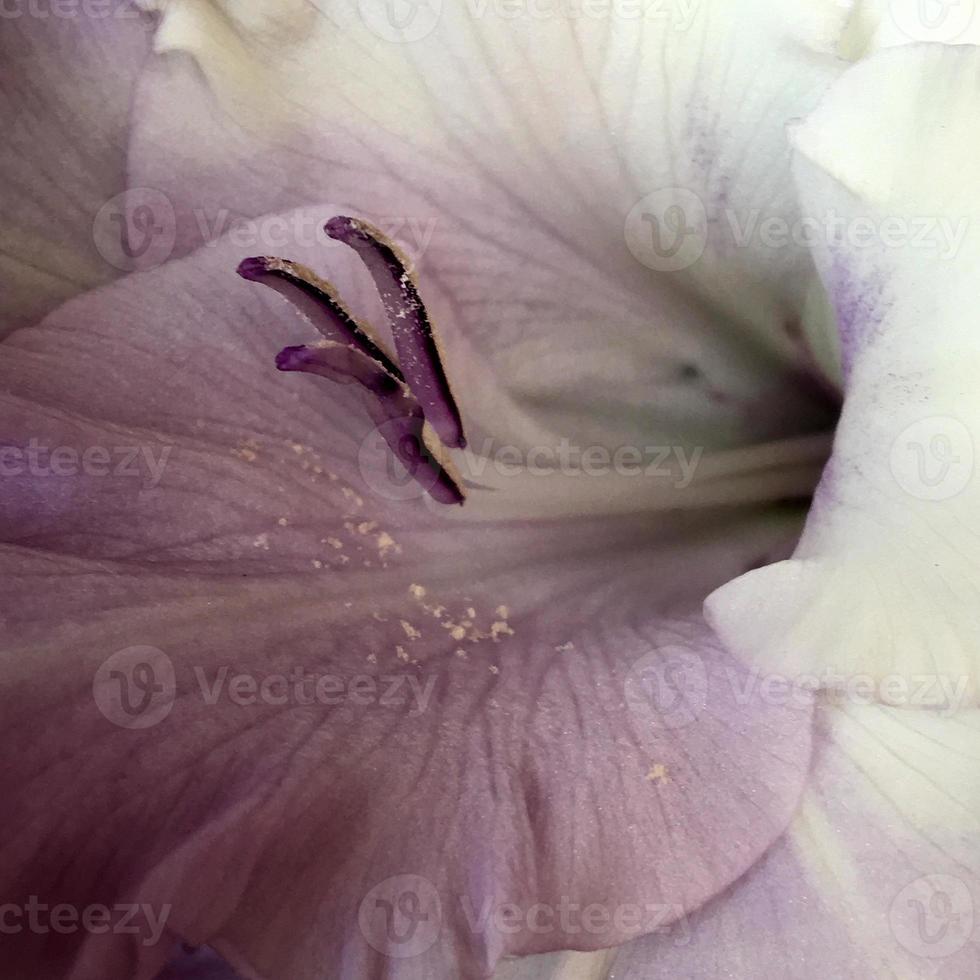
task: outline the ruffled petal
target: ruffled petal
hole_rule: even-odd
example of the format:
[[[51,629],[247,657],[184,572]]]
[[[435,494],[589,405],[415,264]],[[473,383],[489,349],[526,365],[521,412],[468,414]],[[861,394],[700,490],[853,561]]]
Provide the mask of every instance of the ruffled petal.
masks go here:
[[[4,138],[0,154],[0,178],[4,191],[4,211],[0,231],[0,335],[35,321],[69,297],[132,268],[123,247],[140,248],[144,237],[152,237],[148,249],[158,258],[174,244],[174,212],[163,193],[133,188],[127,194],[125,174],[131,101],[139,72],[150,50],[152,26],[131,3],[14,3],[5,5],[0,43],[0,128]],[[121,221],[132,222],[149,213],[139,208],[151,208],[152,220],[134,241],[124,240]]]
[[[974,708],[947,720],[925,711],[851,705],[820,710],[813,772],[798,814],[786,835],[737,884],[692,916],[648,938],[604,954],[568,954],[524,959],[501,969],[494,980],[644,980],[651,976],[681,976],[695,980],[722,980],[731,976],[767,980],[816,980],[830,976],[842,980],[891,980],[896,977],[936,980],[970,980],[980,968],[980,714]]]
[[[2,889],[8,902],[140,908],[142,932],[80,936],[26,932],[5,941],[5,971],[11,977],[45,975],[154,977],[174,939],[214,946],[244,977],[380,977],[487,976],[500,955],[605,946],[635,937],[689,912],[743,873],[779,835],[795,808],[807,771],[811,709],[806,701],[775,705],[749,690],[700,624],[653,613],[664,576],[701,584],[732,562],[746,536],[714,532],[702,542],[604,566],[594,557],[533,555],[511,548],[512,567],[491,574],[454,553],[467,539],[431,543],[448,556],[364,573],[266,578],[161,574],[141,564],[87,564],[15,548],[2,552],[6,653],[0,668],[4,746]],[[485,528],[485,552],[508,545]]]
[[[931,704],[951,710],[976,701],[980,687],[980,555],[974,531],[980,500],[974,453],[980,434],[980,399],[976,387],[980,358],[975,308],[980,262],[980,169],[974,107],[980,88],[980,58],[975,47],[926,45],[887,50],[854,67],[837,85],[817,112],[796,132],[799,187],[811,216],[836,215],[834,235],[820,236],[818,254],[840,326],[848,393],[832,453],[794,559],[751,572],[721,589],[706,603],[709,615],[728,647],[761,668],[836,689],[860,684],[874,699],[901,705]]]
[[[476,351],[454,367],[459,385],[478,393],[480,380],[466,373],[473,362],[490,368],[521,410],[508,418],[509,437],[527,444],[570,431],[607,446],[624,436],[720,447],[821,429],[836,412],[835,367],[807,250],[792,235],[797,216],[784,123],[809,109],[841,63],[812,53],[787,27],[788,15],[766,0],[745,3],[649,4],[634,17],[610,7],[607,17],[516,17],[448,2],[429,31],[402,44],[378,36],[385,6],[371,3],[294,4],[274,18],[238,4],[168,4],[156,45],[167,54],[144,77],[131,168],[133,183],[163,188],[178,203],[179,243],[188,249],[233,227],[261,253],[275,234],[258,216],[309,201],[330,200],[335,212],[368,219],[388,234],[414,263],[433,321],[453,347]]]
[[[0,364],[4,479],[0,597],[5,633],[0,689],[5,765],[0,892],[13,901],[139,907],[141,934],[20,934],[4,959],[8,975],[155,976],[178,941],[212,945],[244,977],[485,977],[501,955],[619,943],[698,906],[741,874],[778,837],[795,808],[809,762],[809,701],[770,705],[746,685],[696,616],[704,594],[748,566],[784,556],[798,528],[795,508],[721,507],[730,473],[745,504],[785,492],[781,464],[799,481],[806,458],[794,444],[708,455],[684,489],[672,474],[647,479],[587,472],[534,476],[524,467],[454,509],[398,497],[356,385],[275,370],[283,343],[316,339],[316,330],[273,293],[234,275],[248,248],[226,241],[73,301],[38,325],[8,337]],[[288,252],[347,291],[362,272],[352,252],[299,243]],[[559,915],[564,899],[593,909],[592,927],[540,925],[540,902]],[[614,487],[633,509],[605,517],[590,483]],[[536,481],[556,504],[546,517],[528,518],[525,493]],[[511,499],[507,520],[477,506],[480,496]]]

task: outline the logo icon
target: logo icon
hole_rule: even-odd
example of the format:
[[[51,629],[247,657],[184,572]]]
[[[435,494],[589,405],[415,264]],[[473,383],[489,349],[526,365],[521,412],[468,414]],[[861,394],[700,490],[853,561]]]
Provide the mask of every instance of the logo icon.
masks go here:
[[[972,24],[975,13],[975,0],[889,0],[889,10],[892,21],[900,31],[913,41],[944,43],[951,43],[961,38]]]
[[[962,880],[946,874],[933,874],[921,877],[910,883],[896,896],[889,911],[889,921],[894,936],[901,945],[916,956],[933,959],[948,957],[963,948],[970,939],[974,925],[974,904],[969,888]]]
[[[430,34],[437,24],[442,13],[442,0],[359,0],[359,9],[363,21],[372,32],[383,40],[395,43],[407,43],[421,40]]]
[[[961,493],[971,480],[974,467],[974,454],[972,437],[966,426],[959,420],[951,417],[937,416],[919,420],[905,427],[892,444],[890,459],[891,470],[896,480],[907,493],[919,499],[937,501],[949,499]]]
[[[642,656],[632,665],[625,682],[625,696],[629,708],[655,729],[677,729],[692,724],[705,709],[707,703],[708,679],[704,662],[698,654],[687,648],[679,646],[667,646]]]
[[[114,197],[101,208],[94,219],[93,238],[98,251],[109,264],[122,271],[146,270],[160,265],[171,256],[176,242],[176,214],[170,201],[161,191],[150,188],[133,188]]]
[[[358,468],[366,484],[381,498],[394,501],[407,501],[421,498],[438,478],[438,474],[428,462],[428,452],[421,437],[407,430],[404,420],[394,419],[385,422],[373,429],[362,442],[358,450]],[[401,454],[408,462],[394,455],[390,447],[390,440],[399,446]]]
[[[707,243],[707,214],[701,198],[686,188],[671,187],[657,190],[646,195],[630,210],[625,222],[625,236],[627,245],[633,255],[640,263],[656,271],[677,271],[690,267],[702,256]]]
[[[371,947],[387,956],[394,958],[409,958],[423,954],[433,946],[439,936],[442,920],[441,902],[435,886],[427,879],[419,875],[401,874],[389,878],[372,888],[360,903],[358,916],[361,932]]]
[[[112,723],[126,729],[145,729],[158,724],[170,714],[176,695],[176,681],[173,663],[160,649],[148,646],[133,646],[116,652],[104,661],[97,670],[93,683],[93,697],[101,713]]]

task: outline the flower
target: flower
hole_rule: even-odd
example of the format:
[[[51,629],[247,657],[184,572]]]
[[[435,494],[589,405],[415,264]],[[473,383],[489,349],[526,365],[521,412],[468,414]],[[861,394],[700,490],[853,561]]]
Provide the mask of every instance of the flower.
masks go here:
[[[975,50],[930,44],[880,52],[851,67],[843,60],[891,43],[873,12],[810,4],[797,19],[762,1],[625,15],[608,11],[598,28],[568,14],[509,20],[494,8],[446,8],[421,37],[390,39],[375,7],[169,4],[134,99],[127,160],[130,191],[108,216],[87,197],[78,213],[137,231],[151,193],[173,208],[164,256],[119,238],[136,273],[74,299],[3,342],[3,707],[6,840],[0,855],[9,976],[153,976],[227,969],[208,951],[169,963],[180,944],[212,946],[242,977],[639,976],[972,976],[976,971],[978,717],[969,553],[972,349],[966,300],[974,254],[969,99],[976,87]],[[321,233],[345,215],[401,247],[440,345],[415,364],[375,348],[356,348],[440,433],[467,503],[449,508],[393,477],[357,387],[274,370],[315,354],[317,307],[299,319],[270,291],[233,275],[268,250],[323,279],[361,324],[390,319],[363,256]],[[932,253],[882,228],[894,216],[969,222]],[[463,442],[428,394],[435,369],[444,371],[467,433]],[[799,545],[801,507],[823,465],[842,376],[846,406]],[[898,450],[912,443],[946,469],[908,469]],[[59,298],[24,288],[17,323]],[[881,238],[863,252],[850,235],[868,217]],[[25,218],[18,250],[44,252]],[[833,317],[841,326],[843,375],[836,365]],[[643,474],[625,467],[624,447],[641,454]],[[821,238],[827,208],[844,221]],[[334,380],[352,365],[320,364]]]

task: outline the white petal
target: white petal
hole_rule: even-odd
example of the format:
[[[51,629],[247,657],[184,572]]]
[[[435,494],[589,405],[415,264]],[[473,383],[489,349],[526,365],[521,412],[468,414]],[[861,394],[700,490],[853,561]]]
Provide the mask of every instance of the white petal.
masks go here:
[[[980,436],[980,346],[975,302],[980,286],[980,145],[974,109],[980,89],[980,54],[971,47],[920,46],[886,51],[853,68],[797,134],[799,187],[810,212],[825,230],[829,208],[841,221],[832,240],[820,239],[821,270],[840,322],[846,377],[846,400],[831,459],[818,490],[803,538],[792,560],[749,573],[715,593],[707,602],[708,613],[730,648],[767,670],[816,675],[823,683],[838,687],[857,675],[869,673],[878,699],[909,704],[911,682],[932,679],[933,700],[952,709],[977,697],[980,668],[980,542],[976,529],[980,498],[974,455]]]

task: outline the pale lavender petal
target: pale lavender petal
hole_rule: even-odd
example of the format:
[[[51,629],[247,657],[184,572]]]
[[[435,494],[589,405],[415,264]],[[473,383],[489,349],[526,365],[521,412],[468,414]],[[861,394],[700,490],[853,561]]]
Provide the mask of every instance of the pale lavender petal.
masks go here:
[[[5,197],[0,228],[0,334],[35,321],[69,297],[129,270],[118,247],[120,230],[112,218],[128,220],[141,192],[136,189],[124,197],[130,108],[139,73],[150,51],[152,23],[131,4],[45,4],[12,3],[5,5],[0,33],[0,183]],[[173,210],[160,209],[163,237],[173,232]],[[157,196],[168,206],[165,194]]]
[[[356,386],[276,373],[273,357],[297,325],[276,297],[233,276],[244,250],[226,241],[73,302],[38,326],[8,338],[0,364],[3,444],[90,449],[146,448],[162,470],[95,471],[93,456],[57,472],[5,474],[0,520],[5,653],[0,659],[0,705],[5,751],[0,890],[10,901],[137,902],[154,911],[167,907],[166,940],[211,945],[244,977],[484,977],[501,955],[619,943],[695,908],[737,878],[777,839],[795,809],[809,766],[810,703],[773,705],[749,690],[697,617],[701,596],[745,568],[786,554],[798,517],[728,508],[604,517],[592,511],[571,520],[494,520],[389,494]],[[5,968],[14,979],[75,964],[81,975],[110,976],[121,961],[138,980],[158,974],[171,950],[117,932],[91,937],[27,932],[5,942]],[[418,901],[441,901],[433,940],[408,958],[385,928],[385,901],[418,911]],[[589,934],[513,922],[506,903],[559,905],[564,897],[599,910]],[[288,686],[295,671],[328,681],[323,701]],[[521,497],[534,478],[517,475],[494,493]],[[240,673],[267,685],[252,704],[238,680]],[[289,252],[315,268],[316,245]],[[611,913],[627,901],[640,911],[624,920]]]

